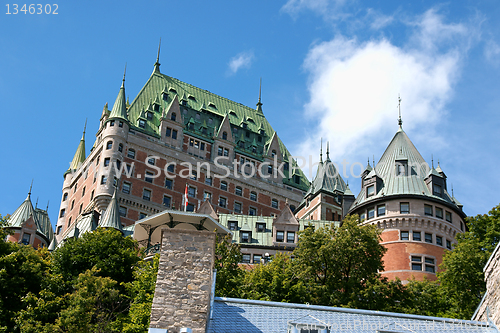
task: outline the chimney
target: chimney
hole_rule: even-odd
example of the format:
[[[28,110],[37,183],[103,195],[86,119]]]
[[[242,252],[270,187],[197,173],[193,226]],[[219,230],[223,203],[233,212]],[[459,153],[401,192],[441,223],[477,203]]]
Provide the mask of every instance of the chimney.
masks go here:
[[[205,333],[209,319],[214,260],[215,238],[215,232],[162,228],[162,244],[156,286],[151,312],[149,332],[159,332],[178,333],[184,332],[195,333]]]

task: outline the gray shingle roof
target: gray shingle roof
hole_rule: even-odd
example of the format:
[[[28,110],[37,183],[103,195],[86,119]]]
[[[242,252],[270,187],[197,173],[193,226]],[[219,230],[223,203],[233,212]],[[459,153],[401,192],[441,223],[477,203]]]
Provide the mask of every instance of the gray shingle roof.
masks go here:
[[[309,305],[224,298],[215,298],[212,317],[207,332],[214,333],[244,332],[249,333],[281,333],[290,332],[292,325],[314,325],[318,328],[325,324],[331,328],[330,332],[342,332],[373,333],[381,331],[386,332],[405,332],[424,333],[447,332],[451,333],[466,332],[499,332],[496,327],[480,322],[431,317],[395,313]]]

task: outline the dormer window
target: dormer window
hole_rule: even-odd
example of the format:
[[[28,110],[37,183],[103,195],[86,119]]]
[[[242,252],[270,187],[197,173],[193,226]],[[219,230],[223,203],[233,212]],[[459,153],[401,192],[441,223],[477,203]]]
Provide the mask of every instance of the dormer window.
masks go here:
[[[189,99],[193,101],[196,101],[196,98],[194,96],[190,95],[189,94],[188,99]]]
[[[437,196],[441,196],[442,194],[442,187],[440,185],[434,184],[433,185],[433,194]]]
[[[160,105],[158,104],[153,104],[153,110],[155,111],[159,111],[160,109]]]
[[[245,129],[247,129],[247,124],[246,123],[242,123],[242,127]]]
[[[153,118],[153,113],[152,112],[148,112],[147,111],[146,116],[148,120],[152,120]]]
[[[238,226],[238,222],[236,221],[229,221],[229,230],[233,231],[237,230]]]
[[[375,194],[375,186],[373,185],[369,186],[367,188],[367,197],[372,196]]]
[[[187,101],[186,100],[182,100],[181,103],[183,106],[187,106]]]
[[[170,92],[177,93],[176,89],[172,87],[170,87],[169,90]]]
[[[208,106],[213,108],[216,109],[217,109],[215,104],[211,102],[208,104]]]
[[[274,158],[276,155],[276,151],[274,150],[272,150],[271,156]]]
[[[251,232],[247,231],[243,231],[239,233],[241,233],[241,242],[244,243],[250,243],[251,241]]]
[[[223,132],[222,137],[224,140],[227,140],[227,132]]]
[[[407,160],[397,160],[396,163],[395,168],[396,176],[404,176],[408,175],[408,167]]]
[[[171,119],[172,121],[176,121],[176,113],[172,113],[171,115]]]
[[[141,128],[145,128],[146,122],[144,120],[140,119],[139,122],[139,127]]]

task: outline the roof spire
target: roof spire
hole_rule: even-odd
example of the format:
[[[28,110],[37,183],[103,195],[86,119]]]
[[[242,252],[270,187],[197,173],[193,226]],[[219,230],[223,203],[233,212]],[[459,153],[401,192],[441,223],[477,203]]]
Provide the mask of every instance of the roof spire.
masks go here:
[[[33,182],[33,178],[30,186],[30,189],[28,194],[28,198],[31,194]]]
[[[69,168],[65,173],[71,172],[78,169],[85,160],[86,159],[85,148],[85,138],[86,124],[87,120],[86,120],[82,137],[78,146],[75,154]]]
[[[124,87],[126,72],[127,62],[125,65],[123,77],[122,82],[122,86],[120,86],[124,88]]]
[[[322,154],[322,139],[321,137],[321,141],[320,156],[320,163],[323,163]]]
[[[330,160],[329,155],[329,141],[327,141],[327,149],[326,153],[327,157],[327,161]]]
[[[161,36],[159,42],[159,43],[157,56],[156,61],[154,65],[154,72],[156,72],[160,73],[160,68],[159,70],[160,65],[159,60],[160,55],[161,41]]]
[[[48,200],[46,208],[46,212],[48,212],[49,204],[50,200]]]
[[[35,210],[37,208],[39,197],[37,197],[36,203],[35,206]]]
[[[403,122],[401,116],[401,104],[402,98],[401,100],[399,93],[398,95],[398,105],[399,115],[398,124],[401,130],[402,128],[402,124]]]
[[[262,78],[260,78],[259,94],[258,103],[255,105],[257,106],[256,111],[262,113],[263,113],[262,110],[262,105],[263,105],[261,101],[261,92],[262,82]]]
[[[431,158],[432,168],[434,168],[434,165],[433,162],[434,164],[433,159],[433,154],[431,154]]]
[[[452,195],[453,198],[454,196],[453,182],[451,185]]]
[[[86,127],[87,123],[87,117],[86,119],[83,132],[82,136],[82,140],[85,140]]]
[[[372,157],[373,165],[375,168],[375,164],[374,155]]]

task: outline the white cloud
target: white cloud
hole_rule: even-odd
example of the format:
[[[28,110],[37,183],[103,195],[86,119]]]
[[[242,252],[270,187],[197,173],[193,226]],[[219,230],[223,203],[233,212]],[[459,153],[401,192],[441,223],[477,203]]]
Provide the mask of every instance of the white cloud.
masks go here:
[[[487,60],[496,65],[498,65],[500,58],[500,47],[496,42],[492,40],[488,40],[485,44],[484,50],[484,54]]]
[[[332,160],[340,164],[345,157],[350,163],[359,162],[366,164],[366,156],[371,156],[372,152],[382,152],[388,143],[387,139],[380,142],[381,138],[389,138],[397,131],[397,96],[401,93],[404,130],[419,128],[419,134],[432,133],[438,120],[446,113],[445,106],[453,95],[453,88],[461,69],[462,59],[466,52],[468,43],[452,43],[450,41],[468,39],[472,33],[467,26],[460,24],[446,24],[434,10],[430,10],[411,26],[415,31],[412,39],[407,45],[397,46],[384,38],[361,42],[356,39],[338,35],[330,41],[312,46],[304,62],[304,67],[309,74],[308,87],[311,99],[305,106],[305,114],[310,119],[320,119],[320,123],[309,134],[298,149],[302,156],[309,155],[311,151],[317,151],[321,137],[330,141]],[[435,144],[442,142],[439,137],[428,137]]]
[[[245,52],[241,52],[231,59],[228,65],[229,74],[232,75],[242,68],[249,68],[254,58],[254,56],[253,52],[249,51]]]
[[[282,11],[287,13],[293,17],[297,17],[300,12],[304,10],[309,10],[316,13],[322,15],[326,19],[336,19],[343,18],[351,15],[346,13],[342,8],[352,3],[345,0],[288,0],[286,4],[281,8]]]
[[[368,10],[367,8],[366,20],[371,21],[370,25],[371,29],[378,30],[384,28],[389,25],[395,21],[394,15],[385,15],[371,8],[369,8]]]

